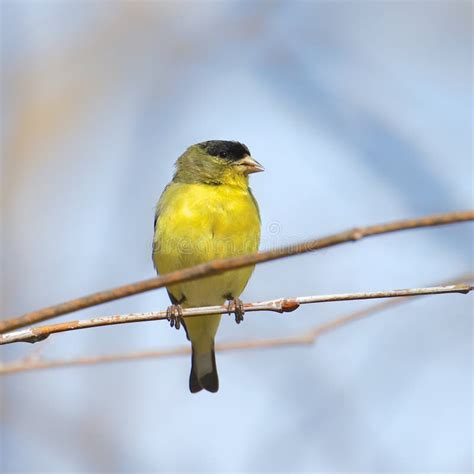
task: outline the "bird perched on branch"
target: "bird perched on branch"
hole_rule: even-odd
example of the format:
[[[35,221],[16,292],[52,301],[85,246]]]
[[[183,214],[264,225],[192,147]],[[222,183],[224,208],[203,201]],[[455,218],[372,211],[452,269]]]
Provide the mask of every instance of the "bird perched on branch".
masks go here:
[[[158,273],[163,274],[200,264],[211,260],[247,254],[258,250],[260,238],[260,218],[258,205],[249,187],[248,174],[264,171],[263,167],[252,158],[247,147],[239,142],[214,140],[196,144],[188,148],[177,161],[174,177],[165,189],[156,207],[153,247],[153,262]],[[214,352],[214,338],[220,322],[220,315],[200,316],[183,319],[182,308],[216,305],[222,304],[227,300],[235,312],[236,322],[243,320],[242,304],[239,298],[253,271],[253,266],[198,280],[172,285],[167,288],[172,305],[168,309],[169,322],[178,329],[182,323],[192,346],[192,363],[189,383],[190,391],[194,393],[203,389],[216,393],[219,385]]]

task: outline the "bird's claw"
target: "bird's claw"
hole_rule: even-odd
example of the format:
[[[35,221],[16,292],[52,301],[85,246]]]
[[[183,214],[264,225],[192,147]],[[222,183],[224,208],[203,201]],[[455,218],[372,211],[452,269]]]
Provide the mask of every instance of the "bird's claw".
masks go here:
[[[181,306],[179,305],[172,305],[167,308],[166,315],[167,320],[170,322],[170,326],[176,328],[176,330],[180,330],[181,324],[183,320],[183,311]]]
[[[228,307],[229,315],[233,312],[235,316],[235,321],[238,325],[239,324],[244,320],[244,316],[245,312],[243,302],[238,298],[233,298],[230,302],[229,300]]]

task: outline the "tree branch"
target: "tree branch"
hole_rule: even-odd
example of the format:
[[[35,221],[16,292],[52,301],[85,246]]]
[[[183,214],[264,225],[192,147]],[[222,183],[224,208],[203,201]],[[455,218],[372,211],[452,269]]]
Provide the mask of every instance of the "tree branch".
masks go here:
[[[241,341],[216,344],[216,350],[222,352],[241,350],[272,348],[287,346],[307,345],[315,343],[318,337],[355,321],[408,302],[418,297],[432,293],[414,292],[411,298],[393,298],[372,305],[367,308],[355,311],[331,321],[313,327],[298,335],[275,338],[258,339],[253,341]],[[128,361],[179,356],[190,354],[190,346],[155,351],[143,351],[124,354],[101,355],[62,360],[43,360],[35,354],[17,362],[0,365],[0,375],[5,375],[19,373],[27,371],[53,368],[94,365],[103,363]],[[468,285],[458,283],[462,281],[472,281],[474,275],[467,275],[451,281],[453,287],[461,287],[458,291],[465,293],[473,288]],[[442,288],[447,286],[438,286],[437,288]]]
[[[452,293],[461,293],[466,294],[473,290],[472,286],[466,283],[453,285],[374,292],[354,293],[287,298],[283,298],[255,303],[248,303],[243,305],[245,312],[270,311],[281,313],[295,311],[300,305],[329,302],[386,298],[406,297]],[[164,320],[168,319],[166,310],[157,312],[136,313],[65,322],[51,325],[35,327],[5,333],[0,335],[0,345],[21,342],[33,343],[44,340],[51,334],[82,329],[120,324]],[[183,314],[184,318],[229,313],[235,311],[234,304],[204,307],[184,309]]]
[[[408,219],[365,227],[356,228],[335,234],[301,243],[253,254],[225,259],[216,260],[154,278],[96,293],[63,303],[27,313],[19,317],[10,319],[0,322],[0,333],[27,326],[69,313],[136,294],[182,282],[190,281],[208,276],[220,274],[230,270],[237,269],[337,245],[349,242],[354,242],[366,237],[418,228],[438,226],[474,220],[474,211],[470,210],[435,215],[412,219]]]

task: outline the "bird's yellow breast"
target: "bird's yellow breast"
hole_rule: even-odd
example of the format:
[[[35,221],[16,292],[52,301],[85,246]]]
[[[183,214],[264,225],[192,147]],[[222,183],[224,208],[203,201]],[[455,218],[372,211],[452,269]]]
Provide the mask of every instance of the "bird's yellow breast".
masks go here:
[[[260,236],[260,219],[257,205],[249,189],[245,186],[171,183],[164,192],[157,206],[157,220],[155,229],[153,258],[157,270],[162,274],[188,267],[215,259],[241,255],[258,251]],[[184,306],[195,306],[221,304],[229,294],[237,298],[245,287],[254,267],[249,267],[208,278],[176,285],[168,289],[178,301],[185,297]]]

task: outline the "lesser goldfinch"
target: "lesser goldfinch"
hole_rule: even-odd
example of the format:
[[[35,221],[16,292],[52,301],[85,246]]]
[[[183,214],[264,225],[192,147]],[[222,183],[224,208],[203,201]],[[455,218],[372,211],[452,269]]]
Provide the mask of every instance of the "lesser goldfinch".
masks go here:
[[[192,145],[177,159],[175,175],[163,192],[156,207],[153,246],[153,262],[158,273],[163,274],[199,264],[212,260],[251,253],[258,250],[260,239],[260,215],[257,202],[249,186],[248,174],[264,171],[262,165],[252,158],[248,148],[240,142],[213,140]],[[211,277],[174,285],[167,288],[172,305],[169,310],[173,317],[180,316],[182,308],[216,305],[222,304],[227,300],[235,303],[237,323],[242,319],[240,296],[255,267],[248,267]],[[216,393],[219,385],[214,352],[214,338],[220,322],[219,315],[175,319],[177,327],[182,322],[192,346],[192,360],[189,387],[192,394],[204,389]]]

